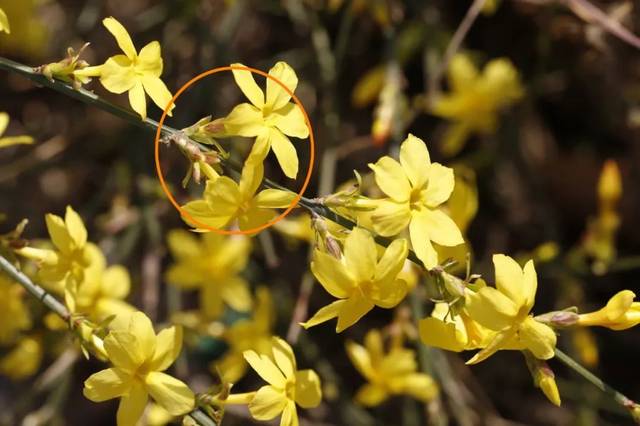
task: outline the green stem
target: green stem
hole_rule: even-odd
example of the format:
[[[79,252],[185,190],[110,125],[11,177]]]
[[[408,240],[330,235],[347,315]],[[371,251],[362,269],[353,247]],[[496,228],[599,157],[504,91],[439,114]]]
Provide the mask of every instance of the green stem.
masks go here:
[[[555,357],[564,364],[573,370],[596,387],[606,394],[612,397],[615,401],[628,410],[636,405],[634,401],[629,398],[606,383],[601,379],[580,364],[568,355],[556,347],[555,352]]]

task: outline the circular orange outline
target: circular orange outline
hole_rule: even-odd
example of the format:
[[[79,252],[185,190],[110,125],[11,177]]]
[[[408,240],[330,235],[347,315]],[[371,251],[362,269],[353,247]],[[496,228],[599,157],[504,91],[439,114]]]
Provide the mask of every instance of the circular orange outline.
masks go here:
[[[315,157],[315,143],[313,130],[307,113],[302,104],[292,91],[287,88],[279,79],[263,71],[251,67],[231,65],[230,66],[217,67],[201,73],[192,78],[178,90],[164,110],[158,124],[157,130],[154,142],[154,159],[159,180],[162,188],[170,201],[180,214],[199,226],[214,232],[225,235],[235,235],[242,234],[247,235],[257,233],[273,225],[286,217],[299,202],[310,181]],[[235,70],[243,70],[260,75],[274,81],[284,89],[288,93],[301,110],[305,119],[305,123],[309,129],[310,149],[310,156],[307,174],[300,190],[290,205],[281,214],[270,221],[258,227],[247,230],[227,230],[215,228],[197,221],[177,203],[167,186],[164,178],[160,164],[159,151],[159,143],[163,124],[168,112],[175,103],[176,99],[188,88],[201,79],[210,75],[225,71],[232,71]]]

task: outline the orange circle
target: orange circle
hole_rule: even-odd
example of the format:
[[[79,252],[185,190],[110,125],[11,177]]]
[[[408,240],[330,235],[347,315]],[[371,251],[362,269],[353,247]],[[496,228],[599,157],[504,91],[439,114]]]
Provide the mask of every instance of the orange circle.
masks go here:
[[[315,144],[313,130],[307,113],[299,99],[279,79],[260,70],[251,67],[231,65],[227,66],[214,68],[199,74],[192,78],[178,90],[164,110],[158,124],[157,130],[154,143],[155,149],[154,161],[161,186],[170,201],[180,214],[198,226],[223,235],[253,234],[263,230],[273,225],[288,215],[300,200],[309,183],[313,169],[313,165],[315,157]],[[282,87],[291,97],[295,103],[301,110],[305,119],[305,123],[309,129],[310,147],[310,156],[308,170],[305,179],[301,188],[292,202],[281,214],[270,221],[260,226],[247,230],[227,230],[215,228],[197,221],[177,203],[167,186],[161,169],[159,155],[159,143],[163,124],[169,110],[174,105],[177,98],[189,87],[204,77],[224,71],[232,71],[235,70],[243,70],[258,74],[272,80]]]

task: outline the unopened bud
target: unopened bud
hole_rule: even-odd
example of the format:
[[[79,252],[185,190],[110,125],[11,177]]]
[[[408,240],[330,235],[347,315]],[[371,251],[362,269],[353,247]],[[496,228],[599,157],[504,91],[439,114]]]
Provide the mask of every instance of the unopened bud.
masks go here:
[[[445,291],[451,296],[452,300],[460,298],[464,298],[466,286],[463,280],[448,273],[442,271],[441,277],[442,275]]]
[[[224,122],[224,118],[219,118],[214,120],[203,126],[203,131],[212,136],[219,136],[223,135],[225,131]]]
[[[571,310],[565,310],[563,311],[554,311],[543,314],[535,317],[534,319],[539,322],[546,324],[552,327],[561,328],[569,327],[577,324],[579,319],[579,315],[575,312]]]
[[[536,387],[540,388],[549,401],[555,405],[560,407],[561,401],[554,374],[550,367],[545,361],[538,359],[530,352],[525,350],[526,351],[522,351]]]

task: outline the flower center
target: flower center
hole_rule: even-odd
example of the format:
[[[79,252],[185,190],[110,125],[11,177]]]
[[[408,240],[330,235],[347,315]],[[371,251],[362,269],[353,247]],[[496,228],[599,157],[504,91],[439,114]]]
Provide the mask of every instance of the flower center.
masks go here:
[[[423,205],[424,204],[422,198],[421,189],[419,188],[414,188],[411,193],[410,195],[409,204],[410,202],[410,207],[412,210],[416,210],[420,209]]]

